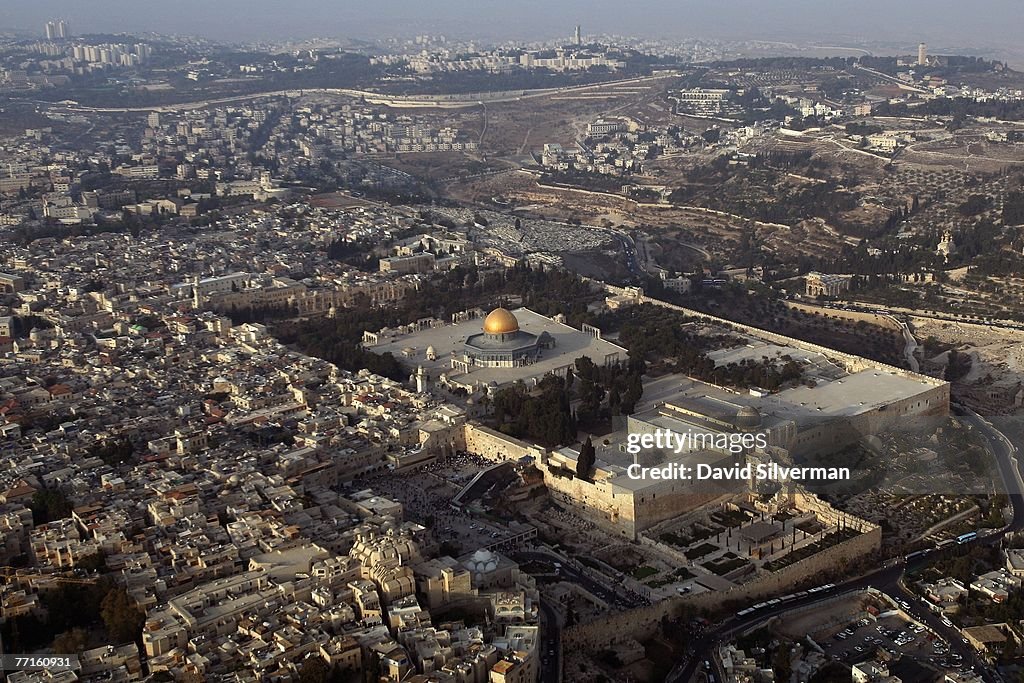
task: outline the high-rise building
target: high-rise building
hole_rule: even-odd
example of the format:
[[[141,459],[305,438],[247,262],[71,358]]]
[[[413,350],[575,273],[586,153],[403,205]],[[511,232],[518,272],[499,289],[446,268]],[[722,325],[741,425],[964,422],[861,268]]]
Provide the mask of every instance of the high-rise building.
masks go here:
[[[580,46],[582,45],[581,26],[576,24],[574,37],[575,39],[575,45]]]
[[[65,20],[61,19],[62,20],[51,20],[45,23],[45,32],[47,40],[60,40],[68,38],[70,34],[70,30],[69,26]]]
[[[927,44],[923,42],[918,45],[918,55],[917,64],[921,66],[927,65],[928,61],[927,56]]]
[[[160,128],[160,116],[159,112],[154,111],[149,114],[147,119],[148,127],[156,129]]]

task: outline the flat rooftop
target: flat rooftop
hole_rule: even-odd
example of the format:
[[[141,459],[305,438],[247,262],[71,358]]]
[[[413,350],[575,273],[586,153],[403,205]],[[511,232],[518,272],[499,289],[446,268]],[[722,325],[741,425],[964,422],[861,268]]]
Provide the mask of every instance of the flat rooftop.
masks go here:
[[[666,404],[675,405],[700,414],[724,420],[733,417],[741,407],[748,406],[758,409],[767,425],[780,420],[792,420],[802,425],[830,418],[849,417],[872,411],[884,405],[916,396],[938,385],[925,379],[882,369],[868,369],[844,375],[831,381],[819,380],[815,386],[800,385],[764,396],[758,396],[725,389],[709,384],[680,376],[678,392],[665,392],[659,399]]]
[[[821,353],[773,343],[747,336],[748,344],[710,351],[707,355],[719,367],[748,360],[758,362],[766,358],[779,365],[791,360],[801,367],[804,377],[819,380],[837,379],[847,374],[844,368]]]
[[[881,369],[869,369],[853,373],[838,379],[812,387],[800,385],[766,397],[764,404],[772,413],[789,411],[793,418],[799,422],[801,417],[809,415],[834,416],[851,416],[860,414],[890,403],[913,397],[936,387],[936,383]]]

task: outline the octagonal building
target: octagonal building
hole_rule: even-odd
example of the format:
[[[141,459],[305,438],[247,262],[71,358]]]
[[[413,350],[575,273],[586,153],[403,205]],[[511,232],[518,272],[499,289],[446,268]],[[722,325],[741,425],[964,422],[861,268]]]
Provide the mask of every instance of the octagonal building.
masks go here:
[[[516,316],[510,310],[500,307],[491,311],[484,320],[482,333],[474,334],[467,337],[464,346],[465,355],[473,365],[481,367],[515,367],[534,363],[539,357],[542,349],[552,348],[555,342],[552,336],[544,330],[539,336],[521,330]]]

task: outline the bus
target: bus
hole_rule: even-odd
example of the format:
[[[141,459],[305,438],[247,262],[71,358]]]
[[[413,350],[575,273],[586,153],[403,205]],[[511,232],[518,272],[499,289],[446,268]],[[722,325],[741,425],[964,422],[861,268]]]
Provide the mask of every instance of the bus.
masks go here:
[[[972,541],[978,538],[978,534],[975,530],[974,532],[965,533],[957,537],[956,542],[959,544],[964,544]]]

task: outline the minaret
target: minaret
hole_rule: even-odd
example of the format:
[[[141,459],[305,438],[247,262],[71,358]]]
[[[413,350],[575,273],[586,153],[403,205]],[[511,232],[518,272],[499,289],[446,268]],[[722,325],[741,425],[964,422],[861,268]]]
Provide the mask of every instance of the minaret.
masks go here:
[[[416,381],[416,389],[417,393],[426,393],[426,386],[427,378],[424,370],[422,366],[419,366],[415,375]]]

